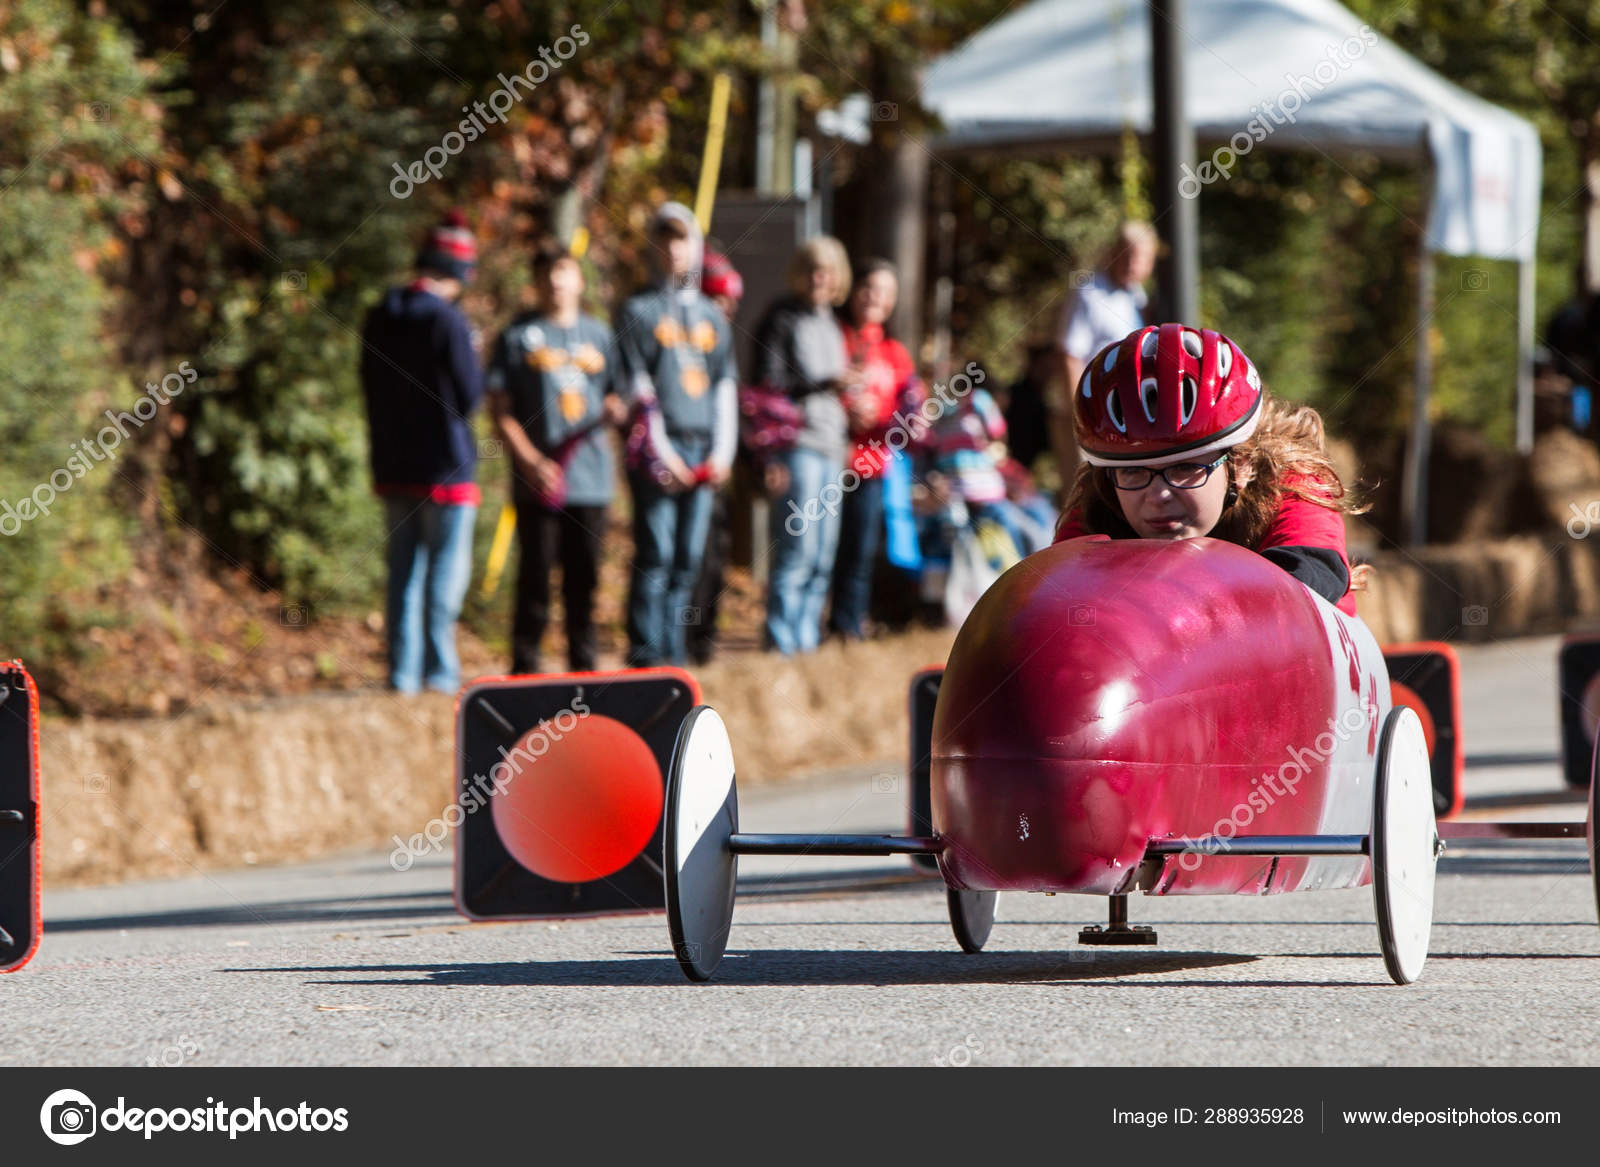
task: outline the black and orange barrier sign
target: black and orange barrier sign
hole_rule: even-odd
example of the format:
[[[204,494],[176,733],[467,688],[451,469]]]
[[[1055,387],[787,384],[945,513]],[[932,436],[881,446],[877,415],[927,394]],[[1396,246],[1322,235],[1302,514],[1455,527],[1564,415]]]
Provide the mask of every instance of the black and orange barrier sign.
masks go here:
[[[18,661],[0,665],[0,973],[13,971],[27,963],[37,948],[41,931],[41,863],[39,842],[38,695],[33,680]]]
[[[701,697],[695,680],[682,670],[662,668],[548,676],[486,678],[469,683],[458,698],[456,802],[445,811],[444,824],[456,830],[456,902],[461,913],[476,919],[510,919],[658,910],[665,904],[661,857],[665,780],[679,726]]]
[[[1460,661],[1451,646],[1438,642],[1419,642],[1384,646],[1382,652],[1390,678],[1392,703],[1413,708],[1421,721],[1431,766],[1435,813],[1443,819],[1459,813],[1463,804],[1464,749],[1461,734]]]

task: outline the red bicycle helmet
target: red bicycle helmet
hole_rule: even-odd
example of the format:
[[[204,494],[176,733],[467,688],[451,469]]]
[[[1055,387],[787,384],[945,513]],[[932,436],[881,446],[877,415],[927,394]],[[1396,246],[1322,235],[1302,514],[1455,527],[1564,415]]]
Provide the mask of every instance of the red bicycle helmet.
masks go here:
[[[1100,351],[1085,369],[1074,397],[1075,428],[1080,448],[1089,464],[1105,467],[1127,464],[1154,466],[1199,460],[1245,441],[1255,430],[1261,414],[1262,392],[1259,374],[1240,348],[1219,332],[1172,323],[1142,328]]]
[[[726,295],[735,301],[741,300],[744,293],[743,279],[725,255],[708,248],[703,259],[701,282],[701,291],[708,296]]]

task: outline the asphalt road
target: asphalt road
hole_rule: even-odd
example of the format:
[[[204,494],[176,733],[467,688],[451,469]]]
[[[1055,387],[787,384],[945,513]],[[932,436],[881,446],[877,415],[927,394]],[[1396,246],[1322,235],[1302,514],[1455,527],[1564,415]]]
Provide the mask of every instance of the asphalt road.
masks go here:
[[[1509,843],[1447,854],[1440,870],[1431,956],[1420,983],[1400,989],[1384,973],[1368,889],[1255,898],[1131,898],[1133,920],[1159,928],[1157,949],[1089,950],[1076,945],[1076,928],[1100,920],[1104,902],[1075,896],[1002,895],[994,937],[983,955],[961,955],[949,933],[941,884],[912,877],[904,860],[765,859],[745,863],[729,956],[711,985],[686,984],[670,957],[663,915],[542,923],[472,925],[454,915],[446,858],[395,873],[383,854],[110,888],[46,892],[46,940],[31,967],[0,981],[6,1035],[0,1062],[26,1065],[889,1064],[1600,1064],[1600,925],[1581,845]],[[1563,787],[1556,765],[1555,638],[1462,649],[1470,817],[1582,818],[1583,804]],[[904,779],[878,767],[740,795],[745,830],[903,830]]]

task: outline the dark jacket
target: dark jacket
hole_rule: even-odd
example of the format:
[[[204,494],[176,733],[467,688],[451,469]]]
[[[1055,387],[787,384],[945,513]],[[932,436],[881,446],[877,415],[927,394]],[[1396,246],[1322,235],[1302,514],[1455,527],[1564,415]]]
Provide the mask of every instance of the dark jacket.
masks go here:
[[[426,487],[473,482],[476,468],[476,443],[469,420],[483,395],[483,383],[467,320],[459,310],[436,295],[413,286],[393,288],[369,314],[364,327],[361,377],[369,425],[371,464],[375,487]]]
[[[831,309],[817,306],[790,294],[773,303],[756,329],[756,350],[758,354],[757,383],[784,390],[801,404],[804,420],[795,444],[843,460],[849,447],[846,409],[833,385],[846,371],[847,357],[843,334]]]

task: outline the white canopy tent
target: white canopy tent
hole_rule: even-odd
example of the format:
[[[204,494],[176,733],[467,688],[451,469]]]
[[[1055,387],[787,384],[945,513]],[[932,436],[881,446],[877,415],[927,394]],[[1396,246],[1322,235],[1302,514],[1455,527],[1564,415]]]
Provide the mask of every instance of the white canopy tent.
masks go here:
[[[1233,157],[1260,148],[1307,150],[1335,155],[1355,149],[1425,166],[1433,176],[1419,301],[1424,328],[1432,321],[1432,252],[1518,261],[1520,266],[1517,436],[1523,450],[1532,444],[1532,276],[1539,214],[1541,147],[1532,124],[1453,85],[1365,26],[1334,0],[1185,0],[1181,37],[1186,47],[1187,107],[1199,147],[1197,173],[1184,192],[1227,178],[1205,164],[1231,168]],[[1057,148],[1115,150],[1126,126],[1144,135],[1152,130],[1149,11],[1145,0],[1036,0],[984,29],[927,68],[921,101],[945,126],[935,148],[947,153],[977,150]],[[1406,471],[1406,514],[1414,540],[1423,530],[1430,373],[1428,345],[1418,343],[1412,443]],[[841,109],[840,131],[866,111]]]

